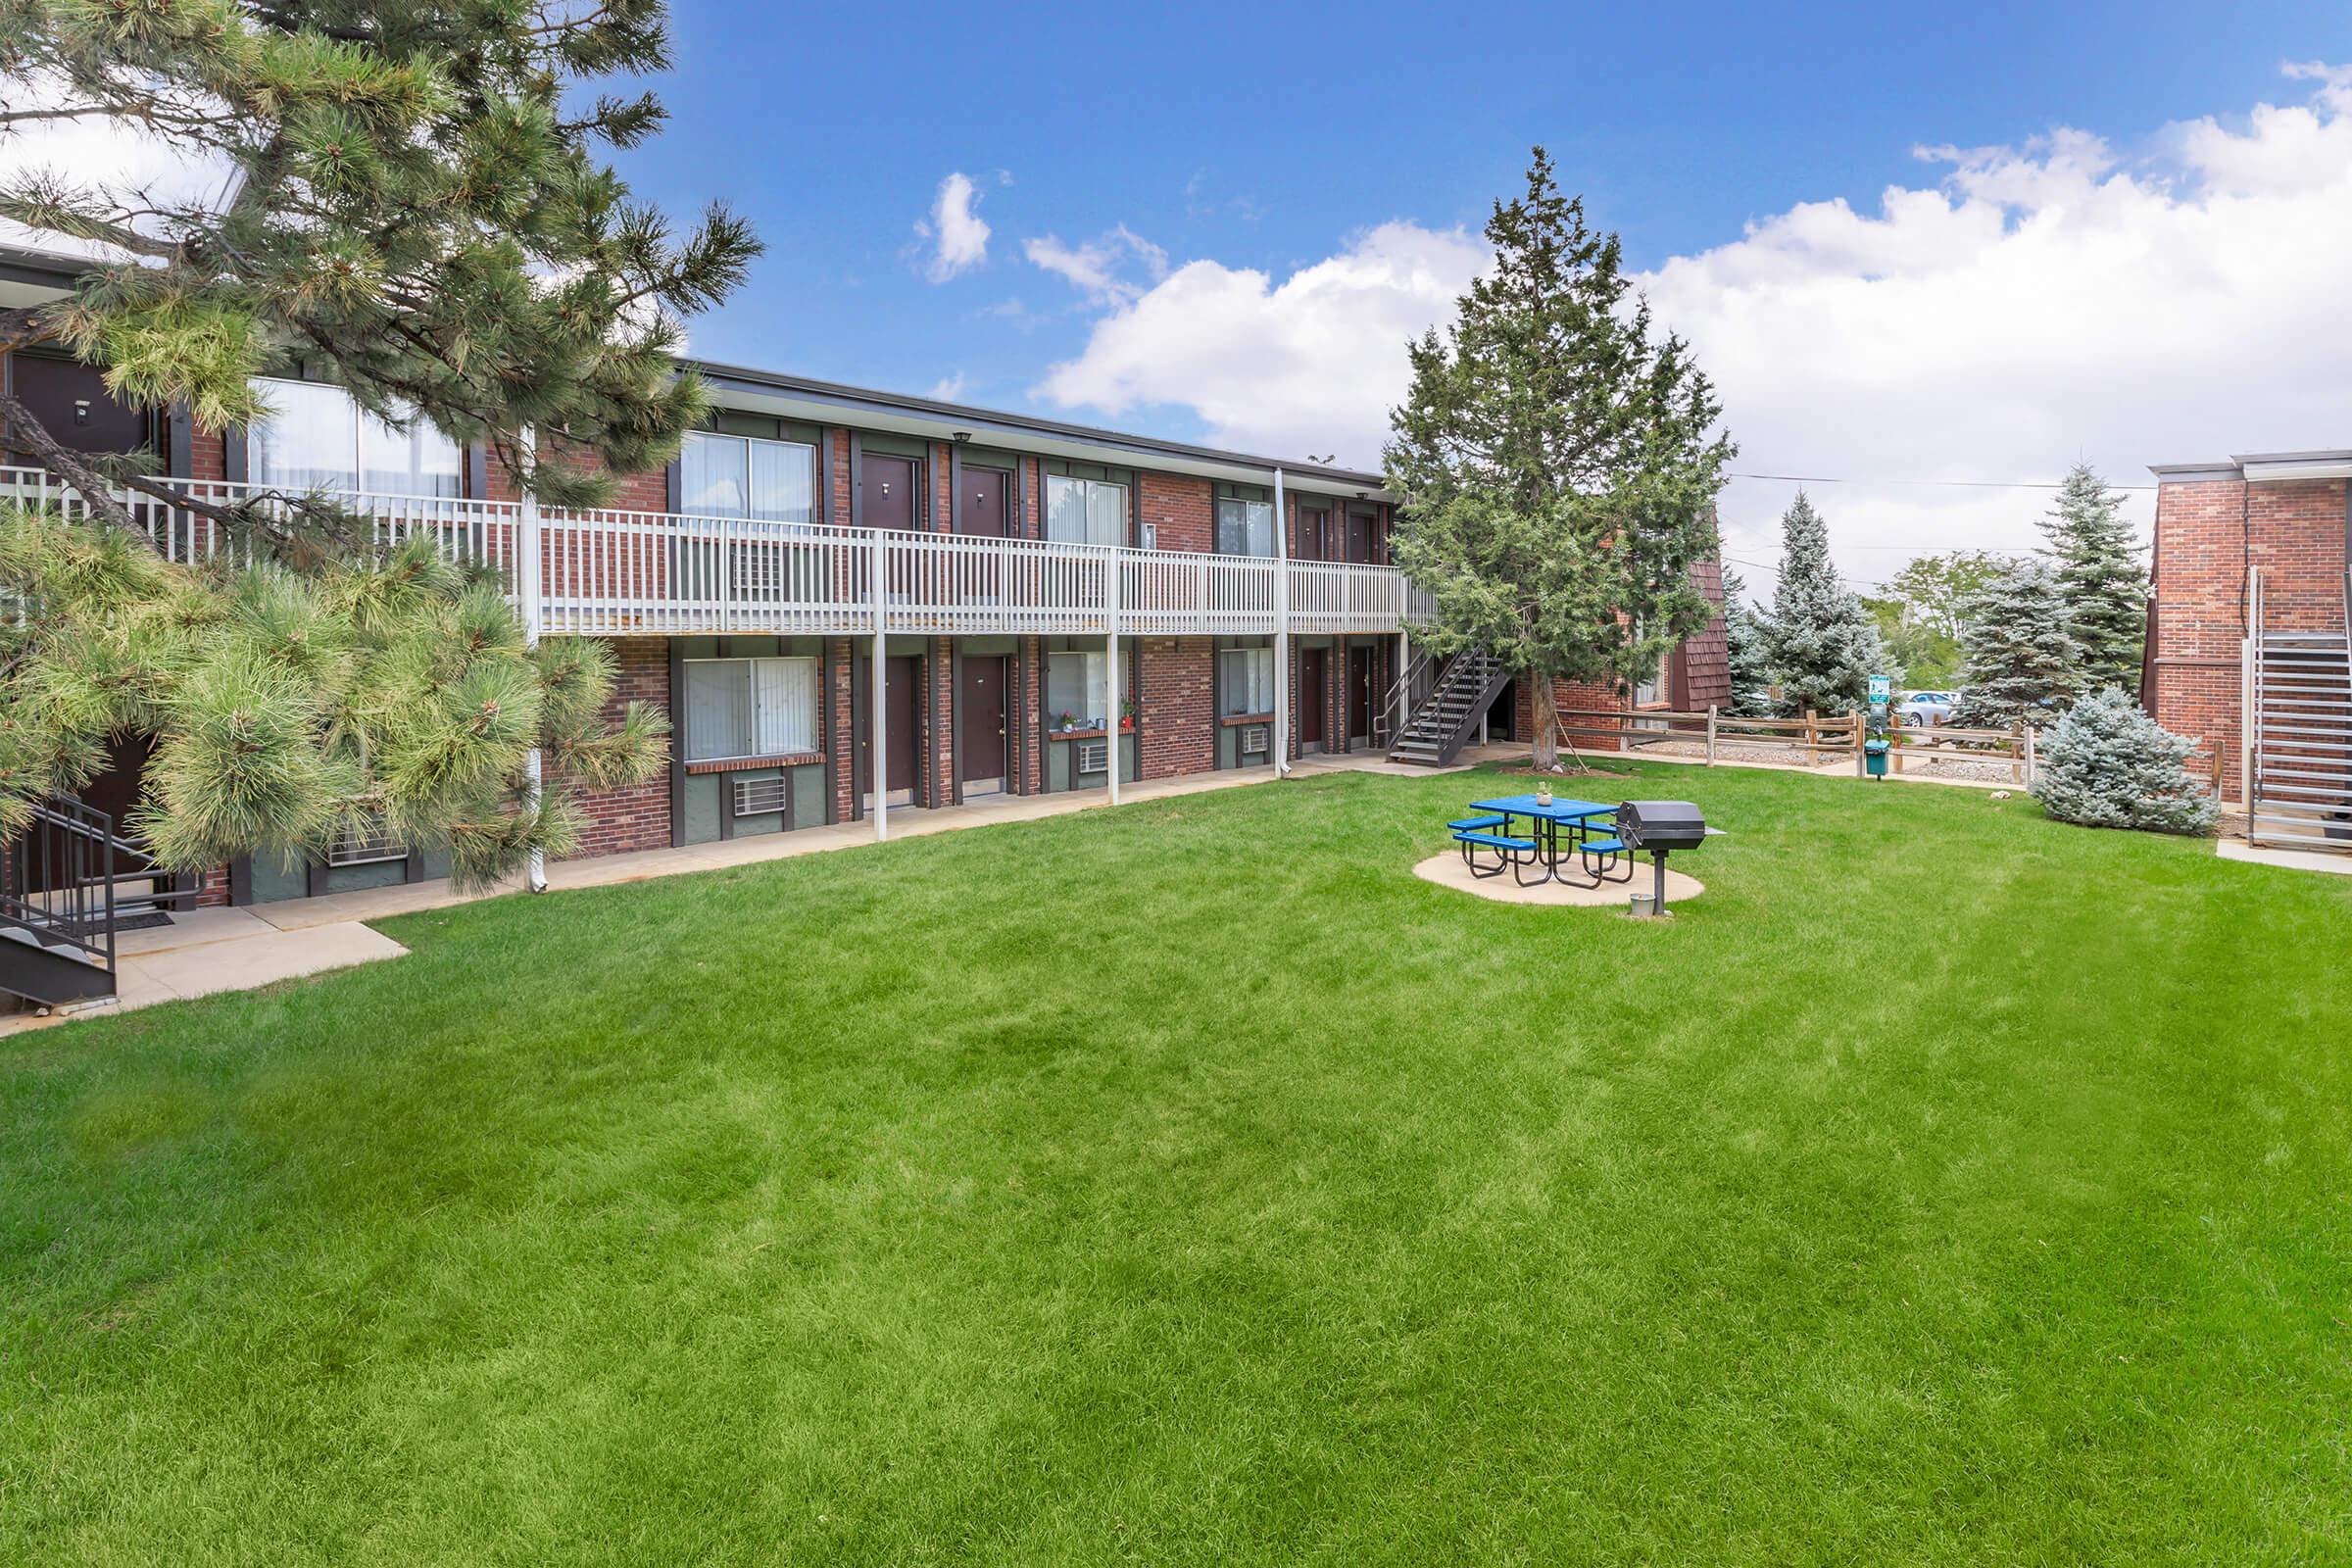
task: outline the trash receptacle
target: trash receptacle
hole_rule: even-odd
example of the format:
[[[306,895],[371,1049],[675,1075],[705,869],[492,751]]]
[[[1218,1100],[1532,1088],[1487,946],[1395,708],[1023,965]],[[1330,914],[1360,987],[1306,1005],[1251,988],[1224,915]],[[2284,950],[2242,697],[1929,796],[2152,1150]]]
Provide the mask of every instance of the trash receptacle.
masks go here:
[[[1867,775],[1876,778],[1884,778],[1887,772],[1887,756],[1889,749],[1889,741],[1874,739],[1865,743],[1865,759]]]

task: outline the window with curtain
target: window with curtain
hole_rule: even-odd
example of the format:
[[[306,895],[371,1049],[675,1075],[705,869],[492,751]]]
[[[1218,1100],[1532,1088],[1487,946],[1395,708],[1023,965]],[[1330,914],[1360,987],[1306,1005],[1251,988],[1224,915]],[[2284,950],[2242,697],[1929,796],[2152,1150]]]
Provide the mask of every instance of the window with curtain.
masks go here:
[[[1216,523],[1216,550],[1224,554],[1271,558],[1275,554],[1274,510],[1270,502],[1224,498],[1217,501]]]
[[[1645,678],[1636,683],[1633,700],[1637,707],[1665,702],[1669,688],[1669,653],[1661,656],[1656,665],[1651,668]]]
[[[1252,716],[1271,712],[1275,707],[1272,649],[1268,647],[1225,649],[1219,653],[1220,716]]]
[[[1050,653],[1047,660],[1046,713],[1050,727],[1106,730],[1104,679],[1106,656],[1101,652],[1066,651]],[[1125,699],[1128,657],[1121,652],[1119,687],[1123,705]],[[1071,721],[1065,725],[1064,714]]]
[[[271,411],[248,432],[248,472],[254,483],[286,490],[339,489],[413,496],[453,497],[461,493],[461,460],[457,444],[422,420],[404,430],[368,415],[341,386],[267,378],[256,385]]]
[[[685,664],[685,714],[684,759],[690,762],[795,755],[817,751],[818,661],[812,657],[687,661]]]
[[[816,450],[808,444],[693,431],[685,440],[680,459],[681,509],[688,514],[805,523],[814,521]]]
[[[1048,475],[1046,479],[1046,537],[1050,542],[1117,546],[1127,542],[1127,486],[1105,481]]]

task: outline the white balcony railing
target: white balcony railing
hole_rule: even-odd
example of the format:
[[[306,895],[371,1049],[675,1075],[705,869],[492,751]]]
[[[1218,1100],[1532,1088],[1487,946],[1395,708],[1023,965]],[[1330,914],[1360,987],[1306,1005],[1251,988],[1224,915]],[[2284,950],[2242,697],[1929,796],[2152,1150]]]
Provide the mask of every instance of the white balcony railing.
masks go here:
[[[446,557],[514,574],[526,525],[539,530],[541,626],[549,633],[634,635],[869,633],[878,629],[922,634],[1265,634],[1278,630],[1339,634],[1392,633],[1427,617],[1427,600],[1392,567],[864,529],[621,510],[527,508],[519,503],[334,491],[323,496],[368,518],[379,549],[423,532],[436,539]],[[160,552],[191,562],[238,549],[200,512],[133,492],[120,497]],[[43,469],[0,466],[0,498],[86,514],[82,497]],[[253,485],[174,479],[171,488],[214,507],[255,501],[266,511],[278,493]]]

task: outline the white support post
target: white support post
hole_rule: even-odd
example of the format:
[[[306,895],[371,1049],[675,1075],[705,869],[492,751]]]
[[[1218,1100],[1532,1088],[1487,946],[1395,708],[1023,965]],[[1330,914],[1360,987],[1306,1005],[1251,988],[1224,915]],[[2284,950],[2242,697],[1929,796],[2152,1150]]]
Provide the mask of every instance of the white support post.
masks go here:
[[[1274,586],[1275,628],[1273,650],[1275,703],[1273,736],[1273,757],[1277,778],[1289,775],[1289,736],[1291,723],[1288,550],[1288,531],[1283,469],[1275,468],[1272,476],[1276,571]]]
[[[541,638],[544,614],[541,521],[536,495],[525,485],[519,501],[514,559],[517,600],[527,647],[536,648]],[[534,745],[526,758],[526,803],[536,812],[542,798],[544,771],[542,749]],[[530,893],[544,893],[548,889],[544,851],[535,846],[529,851],[525,886]],[[535,427],[524,426],[518,436],[526,460],[535,453]]]
[[[1106,651],[1105,682],[1106,774],[1107,800],[1113,806],[1120,804],[1122,723],[1121,705],[1123,690],[1119,668],[1119,633],[1118,628],[1122,557],[1115,549],[1107,554],[1104,565],[1104,616]]]
[[[887,809],[887,641],[886,612],[887,553],[884,533],[874,530],[871,553],[873,636],[870,684],[869,784],[875,838],[880,843],[888,839]]]

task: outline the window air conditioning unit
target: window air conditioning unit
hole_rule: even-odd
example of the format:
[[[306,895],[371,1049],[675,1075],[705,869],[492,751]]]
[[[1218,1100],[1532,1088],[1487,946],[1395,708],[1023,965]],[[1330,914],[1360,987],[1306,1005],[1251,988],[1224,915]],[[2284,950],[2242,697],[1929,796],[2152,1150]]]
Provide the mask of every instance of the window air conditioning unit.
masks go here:
[[[784,775],[778,774],[756,778],[738,778],[733,781],[733,814],[737,817],[782,812],[786,807],[787,781]]]
[[[1077,770],[1080,775],[1106,773],[1107,765],[1107,741],[1080,742],[1077,747]]]
[[[1270,748],[1270,737],[1269,726],[1260,724],[1242,727],[1240,739],[1240,751],[1246,755],[1267,753]]]
[[[332,868],[406,859],[407,850],[392,840],[380,820],[370,820],[357,826],[347,828],[329,847],[325,862]]]

